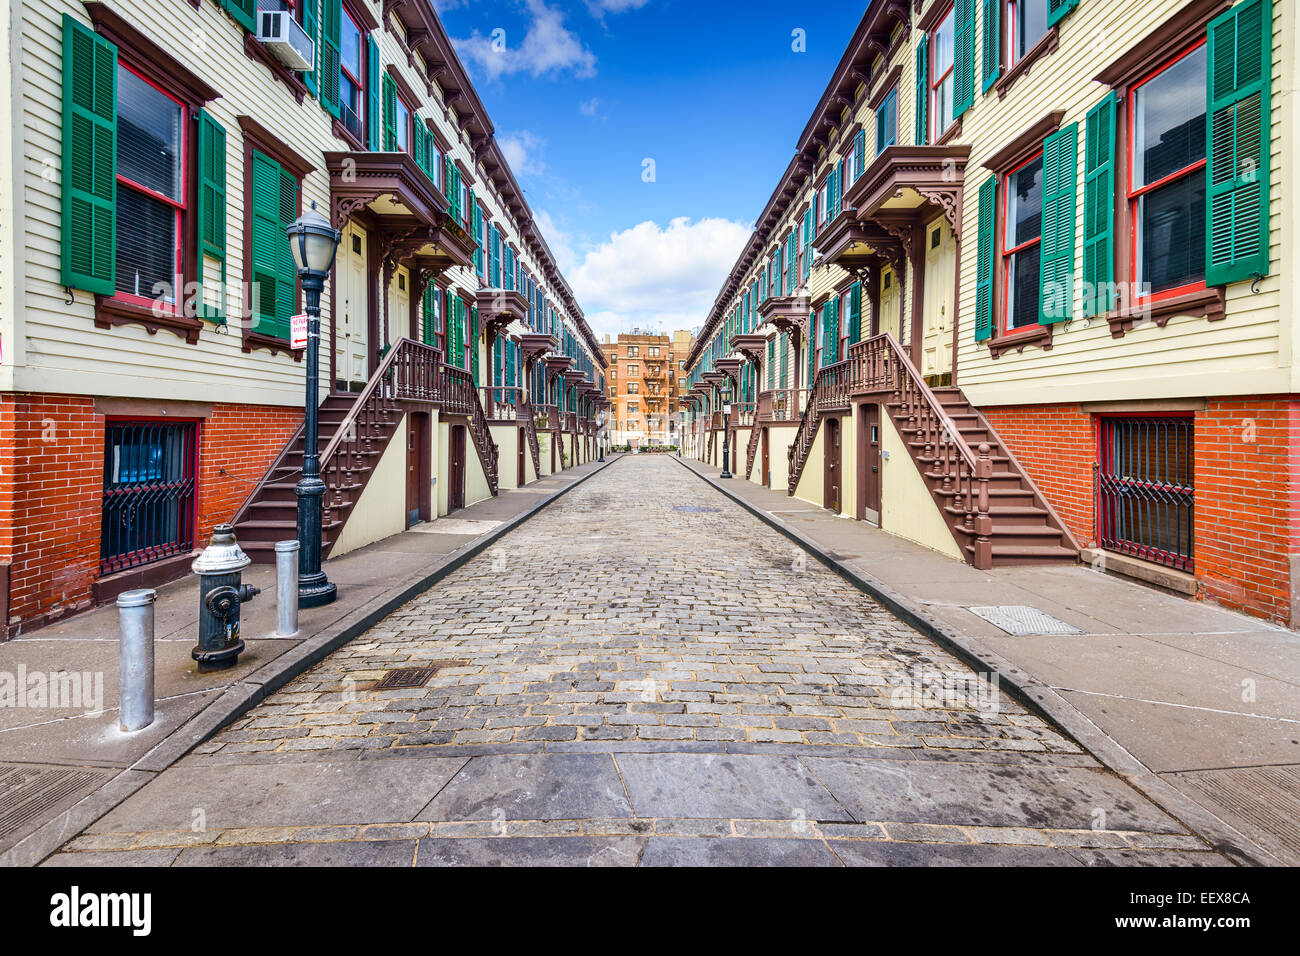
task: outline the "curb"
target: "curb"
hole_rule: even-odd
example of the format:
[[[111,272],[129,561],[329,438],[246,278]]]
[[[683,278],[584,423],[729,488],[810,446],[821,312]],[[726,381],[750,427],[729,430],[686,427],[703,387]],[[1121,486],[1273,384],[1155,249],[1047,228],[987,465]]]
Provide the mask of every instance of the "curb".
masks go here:
[[[749,502],[681,458],[680,465],[794,543],[859,590],[876,600],[894,615],[978,671],[990,672],[1024,705],[1080,744],[1087,752],[1239,866],[1277,866],[1281,863],[1245,836],[1162,779],[1049,686],[1045,685],[978,641],[928,614],[923,608],[879,580],[848,566],[794,527]]]
[[[417,573],[367,603],[225,689],[223,693],[123,771],[0,855],[1,866],[34,866],[59,849],[62,844],[113,809],[200,744],[262,702],[267,697],[382,620],[399,607],[422,594],[567,493],[621,459],[614,456],[473,541],[442,557],[431,569]]]

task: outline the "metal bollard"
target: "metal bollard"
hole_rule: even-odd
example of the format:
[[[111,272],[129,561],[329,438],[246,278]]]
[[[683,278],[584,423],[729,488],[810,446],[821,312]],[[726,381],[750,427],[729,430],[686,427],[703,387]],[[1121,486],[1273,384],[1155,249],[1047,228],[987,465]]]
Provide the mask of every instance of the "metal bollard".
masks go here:
[[[299,543],[296,539],[277,542],[275,546],[276,564],[277,635],[283,637],[292,636],[298,632],[298,618],[299,566],[298,561]]]
[[[154,633],[156,591],[148,589],[126,591],[118,596],[116,603],[119,609],[120,645],[119,688],[119,725],[122,732],[136,732],[151,725],[155,715],[155,658]]]

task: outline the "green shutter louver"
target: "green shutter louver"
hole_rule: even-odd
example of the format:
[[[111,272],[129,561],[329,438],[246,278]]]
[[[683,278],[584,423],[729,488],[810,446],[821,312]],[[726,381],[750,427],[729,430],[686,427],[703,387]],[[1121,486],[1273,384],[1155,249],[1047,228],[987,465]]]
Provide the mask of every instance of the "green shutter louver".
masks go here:
[[[975,0],[955,0],[955,41],[953,75],[954,118],[959,117],[973,104],[975,67]]]
[[[767,386],[769,390],[775,387],[775,357],[776,351],[775,338],[769,338],[767,341]]]
[[[995,263],[994,247],[997,212],[997,176],[991,176],[980,186],[978,209],[976,299],[975,311],[976,317],[975,341],[984,341],[991,338],[993,333],[993,298]]]
[[[928,38],[922,34],[916,49],[914,98],[915,134],[915,145],[925,145],[928,141],[928,124],[927,111],[929,84],[928,73]]]
[[[1074,281],[1075,219],[1077,185],[1077,124],[1070,124],[1045,139],[1043,146],[1043,206],[1040,260],[1039,323],[1045,325],[1070,320],[1071,316]]]
[[[302,24],[303,30],[312,43],[314,49],[313,68],[309,71],[303,73],[303,81],[309,93],[316,97],[318,93],[317,79],[319,71],[319,64],[322,47],[318,33],[319,9],[321,0],[304,0]]]
[[[436,344],[436,307],[438,291],[435,285],[431,282],[426,285],[422,298],[421,313],[421,340],[423,344],[432,346]]]
[[[257,0],[221,0],[223,6],[244,29],[250,32],[256,32]]]
[[[860,282],[854,282],[851,287],[850,298],[850,310],[849,343],[851,345],[861,340],[862,287]]]
[[[367,89],[366,93],[367,125],[367,148],[374,152],[381,151],[383,147],[381,116],[381,101],[380,84],[381,68],[380,55],[377,44],[373,36],[367,35]],[[324,86],[322,82],[322,102],[324,102]]]
[[[804,229],[804,244],[805,252],[803,262],[803,273],[802,278],[805,283],[808,279],[811,271],[812,249],[812,236],[813,216],[811,208],[805,211],[803,227]]]
[[[341,0],[323,0],[321,23],[319,98],[322,107],[333,117],[341,116],[340,105],[341,37],[342,13]],[[377,66],[378,56],[376,52],[371,61]]]
[[[1235,5],[1208,26],[1207,151],[1207,247],[1206,282],[1209,287],[1269,274],[1272,0],[1250,0]]]
[[[427,127],[417,119],[412,124],[412,149],[417,165],[432,180],[428,167],[427,144]]]
[[[397,94],[395,81],[391,75],[386,72],[382,78],[383,112],[383,151],[398,151],[397,119]]]
[[[112,296],[115,290],[116,230],[116,147],[117,47],[64,13],[62,35],[62,184],[61,207],[61,280],[64,286]]]
[[[203,317],[225,325],[224,308],[226,289],[226,138],[224,129],[205,111],[199,110],[197,116],[198,127],[197,202],[196,211],[198,248],[196,258],[196,277],[200,290],[200,311]],[[205,261],[217,265],[218,275],[208,277],[208,282],[219,281],[216,307],[210,305],[204,292]]]
[[[1001,75],[1001,46],[1000,11],[1004,0],[982,0],[983,11],[982,58],[982,91],[986,92],[992,88]]]
[[[471,308],[469,316],[470,322],[470,369],[473,382],[476,388],[480,385],[479,350],[479,312],[476,306]]]
[[[864,129],[860,129],[856,134],[854,140],[854,163],[853,165],[855,181],[862,176],[865,170],[866,159],[865,158],[866,138]]]
[[[1049,0],[1048,7],[1048,15],[1047,22],[1049,27],[1057,23],[1061,20],[1077,6],[1078,0]]]
[[[290,319],[296,309],[296,269],[285,238],[287,228],[297,216],[297,182],[274,161],[259,151],[254,149],[252,176],[252,241],[251,246],[253,331],[277,338],[288,338]]]
[[[1118,98],[1113,91],[1088,112],[1085,125],[1084,170],[1083,288],[1083,316],[1105,315],[1114,305],[1114,194],[1115,127]]]

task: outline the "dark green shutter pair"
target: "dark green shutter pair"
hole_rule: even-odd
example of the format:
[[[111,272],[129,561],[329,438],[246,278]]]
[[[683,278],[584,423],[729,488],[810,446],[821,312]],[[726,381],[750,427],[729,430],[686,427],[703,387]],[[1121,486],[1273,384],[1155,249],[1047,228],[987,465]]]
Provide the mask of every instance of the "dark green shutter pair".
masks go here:
[[[286,237],[287,227],[297,218],[298,198],[298,182],[274,160],[257,150],[252,151],[252,237],[251,246],[253,331],[277,338],[288,338],[290,320],[296,309],[297,273]]]
[[[61,279],[64,286],[110,296],[114,294],[116,273],[117,47],[65,13],[62,22],[62,126]],[[198,194],[196,210],[198,248],[196,280],[202,285],[204,258],[220,263],[220,302],[224,305],[226,249],[226,142],[225,130],[201,109],[198,113]],[[202,314],[213,321],[224,321],[221,303],[214,309],[199,298]],[[282,231],[281,244],[288,250]]]

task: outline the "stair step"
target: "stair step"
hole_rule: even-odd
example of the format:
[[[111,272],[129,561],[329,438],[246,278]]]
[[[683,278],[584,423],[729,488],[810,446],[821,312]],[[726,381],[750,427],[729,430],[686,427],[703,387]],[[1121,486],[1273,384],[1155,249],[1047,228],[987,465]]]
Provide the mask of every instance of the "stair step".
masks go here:
[[[994,566],[1007,566],[1055,562],[1077,563],[1079,557],[1077,553],[1068,547],[1047,545],[1010,545],[994,543],[992,547]],[[975,549],[973,544],[967,544],[964,550],[973,555]]]
[[[1031,519],[1040,518],[1045,522],[1048,517],[1048,511],[1035,505],[1016,505],[994,504],[990,503],[989,514],[996,521],[1017,518],[1027,518]],[[960,517],[965,515],[965,510],[956,508],[952,505],[944,505],[943,510],[952,515]]]

